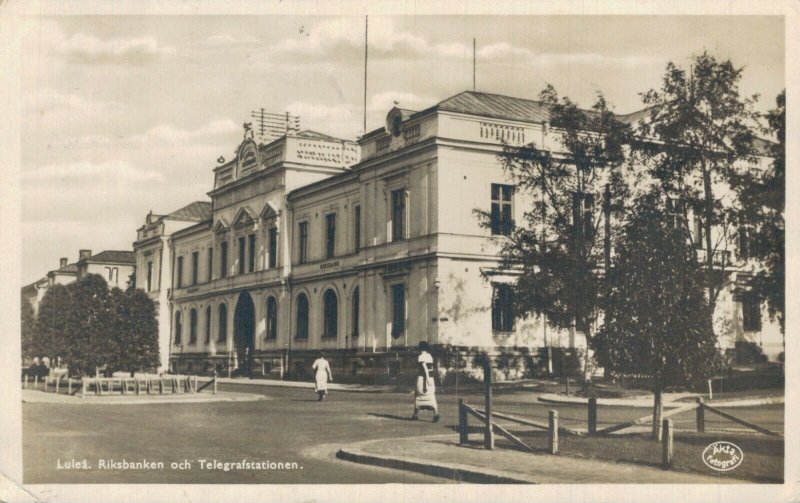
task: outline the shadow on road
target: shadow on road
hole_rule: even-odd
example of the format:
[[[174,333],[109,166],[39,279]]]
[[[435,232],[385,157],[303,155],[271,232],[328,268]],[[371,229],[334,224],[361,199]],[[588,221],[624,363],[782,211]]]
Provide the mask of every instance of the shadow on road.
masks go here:
[[[412,420],[409,414],[409,416],[400,416],[392,414],[369,413],[368,415],[371,416],[383,418],[390,419],[405,421],[412,421]]]

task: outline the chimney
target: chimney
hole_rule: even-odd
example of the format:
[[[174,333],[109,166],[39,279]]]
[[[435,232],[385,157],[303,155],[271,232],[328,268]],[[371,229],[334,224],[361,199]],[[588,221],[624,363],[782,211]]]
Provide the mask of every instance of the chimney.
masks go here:
[[[79,261],[82,260],[90,258],[92,254],[91,250],[83,249],[79,251]]]
[[[68,258],[64,257],[60,258],[60,264],[59,268],[63,268],[67,266]]]

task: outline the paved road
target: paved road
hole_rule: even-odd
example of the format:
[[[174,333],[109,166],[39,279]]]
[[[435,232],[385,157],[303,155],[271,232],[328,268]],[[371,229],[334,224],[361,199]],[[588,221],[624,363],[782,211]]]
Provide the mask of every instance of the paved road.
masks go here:
[[[409,437],[452,432],[457,422],[456,394],[439,396],[442,420],[434,425],[429,412],[421,421],[409,421],[413,396],[401,393],[333,393],[328,401],[318,403],[312,390],[270,387],[257,389],[238,385],[224,385],[221,390],[262,393],[268,398],[257,402],[132,405],[23,404],[24,483],[388,483],[442,483],[446,480],[411,473],[363,466],[335,460],[330,455],[338,445],[372,439]],[[535,405],[535,395],[529,392],[498,394],[497,408],[520,414],[543,414],[554,406]],[[243,460],[297,463],[297,469],[235,470],[200,469],[199,459],[235,462]],[[165,470],[99,470],[100,459],[164,461]],[[627,420],[646,414],[644,409],[610,408],[600,413],[601,421]],[[750,420],[782,423],[783,407],[779,406],[748,412]],[[577,405],[558,405],[562,421],[572,417],[576,422],[585,416],[585,408]],[[92,470],[57,469],[57,463],[73,460],[87,460]],[[191,462],[191,470],[170,469],[170,464],[185,461]],[[481,403],[480,395],[472,394],[465,397],[472,403]]]

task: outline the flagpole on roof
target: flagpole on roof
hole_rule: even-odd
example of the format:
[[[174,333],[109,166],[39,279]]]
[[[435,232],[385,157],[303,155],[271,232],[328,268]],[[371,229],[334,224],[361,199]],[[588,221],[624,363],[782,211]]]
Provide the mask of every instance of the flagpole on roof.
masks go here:
[[[363,107],[364,105],[363,114],[363,133],[366,134],[367,103],[367,75],[368,53],[368,14],[365,18],[365,35],[364,78],[364,86]]]
[[[476,91],[476,40],[477,39],[473,38],[473,91]]]

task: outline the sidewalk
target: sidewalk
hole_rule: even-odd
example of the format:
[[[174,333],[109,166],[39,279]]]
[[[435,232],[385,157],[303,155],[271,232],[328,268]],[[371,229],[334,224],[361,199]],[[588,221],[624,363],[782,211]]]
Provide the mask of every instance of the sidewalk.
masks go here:
[[[742,482],[733,479],[667,470],[628,463],[618,463],[553,455],[529,453],[500,448],[488,452],[478,445],[459,446],[456,434],[425,437],[389,439],[357,443],[341,448],[336,455],[338,459],[388,468],[402,469],[472,483],[560,484],[591,483],[618,483],[713,484]]]
[[[217,377],[217,384],[231,384],[262,387],[278,387],[297,388],[314,389],[314,383],[309,381],[290,381],[267,379],[233,378]],[[369,393],[382,393],[400,391],[407,391],[411,388],[399,388],[393,385],[374,385],[348,384],[329,382],[328,389],[337,391]],[[212,378],[199,376],[197,381],[201,384],[209,382]]]
[[[214,395],[210,392],[166,394],[160,395],[150,395],[144,394],[140,395],[130,394],[123,395],[119,393],[102,395],[88,394],[82,399],[79,393],[74,395],[60,394],[38,390],[31,390],[23,389],[22,394],[22,403],[91,404],[139,405],[146,404],[183,403],[234,402],[264,400],[269,399],[265,396],[246,393],[240,393],[220,392]]]
[[[706,401],[707,404],[717,407],[749,407],[762,405],[779,404],[785,403],[785,398],[781,396],[771,396],[753,398],[733,399],[722,401]],[[642,396],[622,399],[602,398],[597,399],[597,406],[619,406],[649,408],[653,408],[653,395],[643,395]],[[664,408],[676,407],[687,405],[693,402],[695,398],[706,396],[698,393],[665,393],[662,398]],[[558,404],[581,404],[585,405],[589,402],[587,398],[554,394],[543,394],[538,398],[539,402]]]

